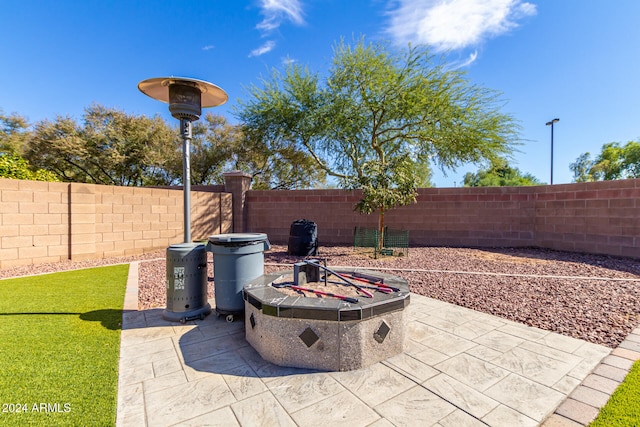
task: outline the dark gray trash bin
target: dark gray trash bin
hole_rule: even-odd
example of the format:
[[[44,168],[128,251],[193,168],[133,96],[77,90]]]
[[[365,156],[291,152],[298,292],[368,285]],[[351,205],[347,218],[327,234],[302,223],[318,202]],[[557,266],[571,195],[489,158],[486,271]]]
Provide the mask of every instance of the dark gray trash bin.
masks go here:
[[[244,313],[244,302],[242,292],[243,286],[249,281],[264,274],[264,251],[271,247],[266,234],[262,233],[231,233],[210,236],[207,249],[213,253],[214,269],[215,310],[218,315],[226,315],[229,322],[233,321],[233,316]]]
[[[207,258],[206,245],[199,243],[182,243],[169,246],[166,251],[166,271],[167,305],[163,313],[163,319],[170,321],[179,321],[183,323],[188,320],[202,319],[211,312],[211,307],[208,302],[207,291]]]

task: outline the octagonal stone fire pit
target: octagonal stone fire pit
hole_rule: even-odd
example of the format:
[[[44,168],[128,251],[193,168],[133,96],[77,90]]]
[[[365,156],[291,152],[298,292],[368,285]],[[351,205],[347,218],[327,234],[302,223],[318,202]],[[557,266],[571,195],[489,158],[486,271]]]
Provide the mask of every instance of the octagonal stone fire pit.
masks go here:
[[[346,371],[366,367],[403,352],[405,336],[406,308],[410,301],[410,294],[407,281],[399,277],[363,269],[351,268],[338,269],[335,273],[360,275],[378,281],[391,288],[394,292],[384,293],[368,288],[373,298],[360,295],[347,301],[326,295],[319,296],[312,292],[296,293],[283,287],[283,278],[293,278],[292,284],[323,291],[323,283],[317,270],[306,268],[300,263],[295,265],[294,271],[289,270],[264,275],[246,283],[243,289],[245,304],[246,339],[265,360],[281,366],[315,369],[329,371]]]

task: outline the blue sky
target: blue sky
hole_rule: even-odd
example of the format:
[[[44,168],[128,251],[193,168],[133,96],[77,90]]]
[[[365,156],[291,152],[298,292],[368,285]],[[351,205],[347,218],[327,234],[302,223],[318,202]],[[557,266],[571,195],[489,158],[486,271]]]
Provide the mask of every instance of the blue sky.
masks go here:
[[[550,127],[544,124],[555,117],[561,119],[554,127],[554,184],[572,182],[569,166],[582,152],[598,153],[604,143],[640,139],[640,3],[636,0],[597,1],[593,0],[290,0],[131,1],[23,0],[2,2],[0,10],[0,82],[0,109],[26,116],[30,122],[67,115],[80,119],[85,108],[95,102],[134,114],[159,115],[172,122],[167,106],[143,95],[136,89],[139,81],[149,78],[173,75],[203,79],[215,83],[229,94],[228,104],[209,110],[236,122],[231,111],[239,99],[247,99],[246,87],[287,62],[295,61],[323,74],[329,67],[335,42],[365,35],[369,40],[386,39],[405,47],[406,43],[429,45],[434,53],[444,53],[451,66],[465,70],[471,82],[502,92],[505,103],[503,111],[511,114],[522,124],[522,144],[512,164],[548,183],[550,178]],[[474,164],[434,175],[437,187],[460,186],[465,172],[478,170]]]

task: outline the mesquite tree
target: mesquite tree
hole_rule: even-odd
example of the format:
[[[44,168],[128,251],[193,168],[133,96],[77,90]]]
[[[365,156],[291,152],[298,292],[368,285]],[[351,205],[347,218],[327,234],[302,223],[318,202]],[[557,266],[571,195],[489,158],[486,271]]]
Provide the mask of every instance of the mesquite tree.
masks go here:
[[[363,200],[355,207],[363,213],[376,208],[383,214],[386,209],[415,201],[415,188],[426,183],[420,179],[432,165],[451,170],[467,162],[484,163],[510,154],[517,140],[519,127],[511,116],[501,112],[502,103],[497,92],[470,83],[461,71],[451,69],[421,46],[404,49],[395,49],[383,43],[368,43],[362,38],[352,46],[340,41],[335,47],[333,63],[324,79],[300,65],[289,65],[283,73],[275,71],[258,86],[249,87],[249,100],[240,101],[237,116],[248,127],[263,135],[267,142],[286,143],[298,149],[307,150],[319,168],[347,188],[358,184],[365,190]]]

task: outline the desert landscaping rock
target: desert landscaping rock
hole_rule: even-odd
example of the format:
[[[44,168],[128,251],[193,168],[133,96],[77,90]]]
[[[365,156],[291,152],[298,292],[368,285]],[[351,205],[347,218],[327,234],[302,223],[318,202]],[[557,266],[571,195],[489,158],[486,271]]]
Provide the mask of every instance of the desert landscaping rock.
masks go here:
[[[640,323],[640,262],[634,259],[527,248],[505,248],[487,249],[432,247],[409,248],[409,257],[389,257],[374,259],[367,253],[348,246],[322,247],[318,258],[327,260],[329,266],[347,266],[368,267],[392,272],[408,280],[412,292],[562,334],[615,348]],[[26,266],[0,270],[0,278],[11,277],[135,261],[139,261],[139,310],[166,306],[166,274],[165,251],[161,250],[139,256]],[[273,245],[272,249],[265,253],[265,272],[282,270],[283,266],[273,264],[292,264],[302,258],[286,255],[286,246]],[[209,279],[213,277],[213,256],[209,254]],[[213,286],[209,286],[209,297],[214,299]]]

